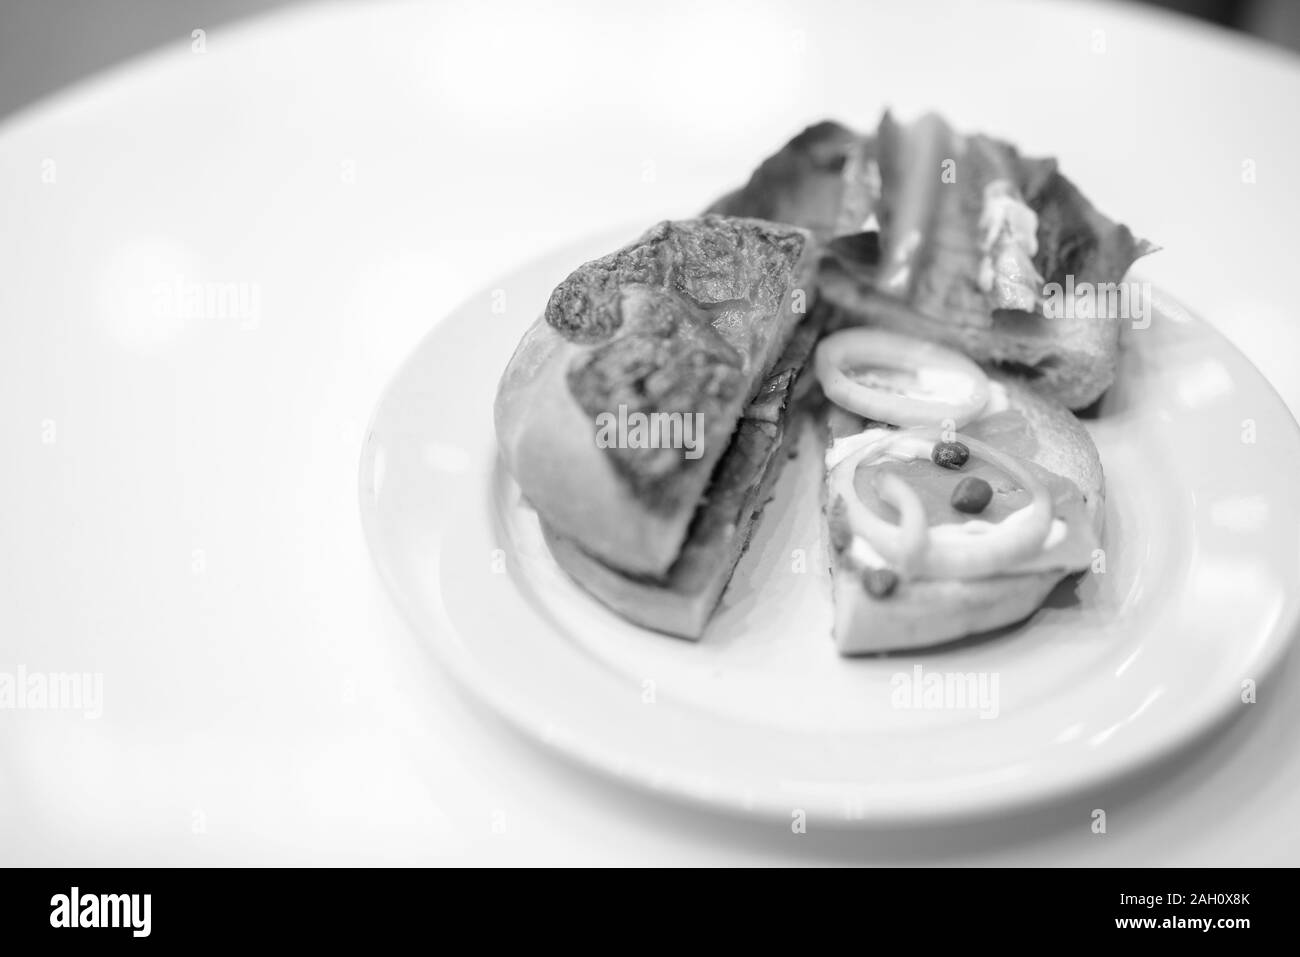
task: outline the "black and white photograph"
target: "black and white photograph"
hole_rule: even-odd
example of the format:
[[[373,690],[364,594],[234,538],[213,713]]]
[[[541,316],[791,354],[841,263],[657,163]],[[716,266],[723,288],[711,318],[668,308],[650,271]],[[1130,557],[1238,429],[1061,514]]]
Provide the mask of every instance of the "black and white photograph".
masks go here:
[[[1118,937],[1166,930],[1250,936],[1256,875],[1300,864],[1300,661],[1289,651],[1300,625],[1300,316],[1294,284],[1300,247],[1300,6],[1283,0],[770,0],[315,2],[295,0],[0,0],[0,863],[34,900],[4,905],[4,922],[129,938],[196,939],[162,895],[213,870],[330,869],[347,887],[375,868],[851,868],[1097,871],[1097,894],[1059,903],[1071,921]]]

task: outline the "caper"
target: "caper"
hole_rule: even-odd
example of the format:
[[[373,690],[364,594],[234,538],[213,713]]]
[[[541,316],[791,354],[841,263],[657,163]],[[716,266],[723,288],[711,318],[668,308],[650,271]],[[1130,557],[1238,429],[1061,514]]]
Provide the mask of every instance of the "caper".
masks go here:
[[[878,598],[885,598],[894,592],[899,583],[899,576],[893,570],[886,568],[864,568],[860,576],[863,587],[871,596]]]
[[[933,462],[938,466],[949,469],[960,469],[969,460],[970,450],[962,442],[939,442],[934,446],[931,456]]]
[[[971,514],[976,514],[983,511],[989,504],[993,495],[993,490],[990,484],[982,478],[971,476],[966,476],[958,482],[953,491],[951,499],[952,506],[959,511]]]

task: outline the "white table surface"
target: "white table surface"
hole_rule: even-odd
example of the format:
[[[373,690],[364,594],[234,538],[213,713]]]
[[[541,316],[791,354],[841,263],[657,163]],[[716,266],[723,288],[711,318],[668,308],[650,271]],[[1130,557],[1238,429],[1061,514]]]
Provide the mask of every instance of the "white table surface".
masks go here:
[[[310,6],[208,32],[200,54],[188,36],[0,124],[0,669],[103,673],[103,717],[64,711],[0,711],[0,864],[625,863],[1300,864],[1299,658],[1294,654],[1234,723],[1143,775],[1032,813],[922,830],[791,833],[788,826],[736,822],[644,797],[564,764],[513,733],[458,691],[393,609],[372,568],[357,518],[356,467],[366,422],[384,382],[438,317],[529,257],[596,231],[694,212],[807,122],[830,115],[867,127],[887,101],[905,117],[938,106],[961,126],[1008,135],[1029,152],[1054,153],[1097,204],[1165,246],[1141,271],[1220,327],[1300,411],[1300,333],[1292,296],[1297,248],[1300,61],[1248,40],[1137,8],[1107,5],[914,3],[526,4]],[[257,320],[161,318],[149,291],[180,276],[184,282],[242,282],[261,296]],[[1108,833],[1092,834],[1090,810],[1107,809]]]

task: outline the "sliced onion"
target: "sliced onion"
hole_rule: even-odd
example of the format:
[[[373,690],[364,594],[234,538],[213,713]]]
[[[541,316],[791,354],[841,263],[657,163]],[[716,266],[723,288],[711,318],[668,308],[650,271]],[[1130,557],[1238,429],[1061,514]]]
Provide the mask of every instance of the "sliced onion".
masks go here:
[[[887,521],[865,505],[857,494],[855,485],[856,463],[836,468],[831,474],[832,496],[838,495],[844,502],[846,516],[853,530],[868,540],[875,551],[904,576],[919,572],[919,565],[929,540],[927,516],[921,498],[900,476],[887,472],[879,476],[876,482],[877,491],[882,499],[895,507],[901,513],[898,525]],[[852,457],[855,463],[863,459],[860,454]]]
[[[815,372],[826,394],[833,402],[861,416],[901,427],[924,426],[944,427],[950,420],[953,428],[960,428],[977,417],[987,404],[990,392],[987,376],[972,360],[953,350],[906,335],[876,328],[853,328],[839,331],[823,339],[817,348],[814,363]],[[855,380],[846,373],[853,366],[900,370],[912,373],[921,385],[928,378],[950,378],[955,384],[951,396],[898,393]]]
[[[957,526],[926,527],[923,503],[899,476],[889,472],[882,475],[877,485],[882,498],[901,512],[898,525],[877,516],[858,496],[854,485],[857,468],[866,460],[887,456],[891,452],[927,457],[934,444],[945,437],[937,429],[911,429],[889,434],[854,451],[833,468],[829,479],[832,495],[839,495],[845,501],[845,514],[854,532],[862,536],[884,558],[903,575],[945,579],[972,579],[993,576],[1036,554],[1043,546],[1051,529],[1052,505],[1049,491],[1020,460],[978,440],[960,434],[954,437],[974,454],[1008,472],[1031,496],[1030,503],[996,523],[979,522],[980,532],[970,531],[973,522]],[[918,540],[917,515],[922,523]]]

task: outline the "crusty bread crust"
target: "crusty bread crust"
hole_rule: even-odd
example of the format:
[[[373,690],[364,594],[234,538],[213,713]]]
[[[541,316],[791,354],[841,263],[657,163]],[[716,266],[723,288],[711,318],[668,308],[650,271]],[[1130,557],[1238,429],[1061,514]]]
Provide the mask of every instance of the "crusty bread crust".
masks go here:
[[[835,611],[834,636],[839,652],[848,655],[915,650],[1015,623],[1032,614],[1060,581],[1074,572],[1048,571],[999,576],[977,580],[915,580],[901,582],[891,595],[878,599],[863,588],[857,575],[839,566],[833,548],[831,554]],[[1010,406],[1025,415],[1037,440],[1037,449],[1025,458],[1073,483],[1084,497],[1085,511],[1099,541],[1104,521],[1104,477],[1097,449],[1082,424],[1058,402],[1039,394],[1012,376],[994,375],[1007,389]]]

